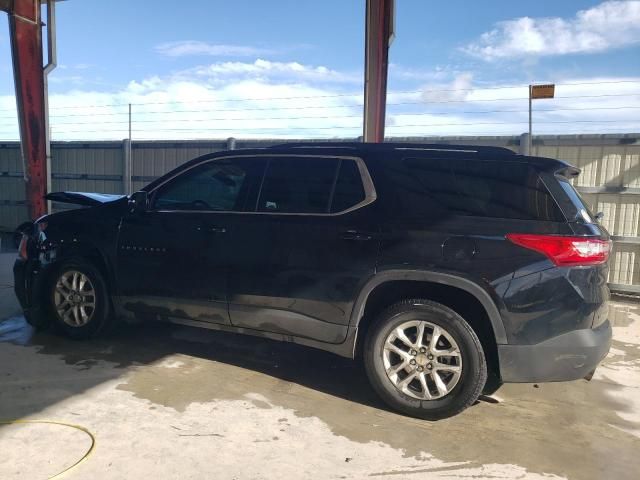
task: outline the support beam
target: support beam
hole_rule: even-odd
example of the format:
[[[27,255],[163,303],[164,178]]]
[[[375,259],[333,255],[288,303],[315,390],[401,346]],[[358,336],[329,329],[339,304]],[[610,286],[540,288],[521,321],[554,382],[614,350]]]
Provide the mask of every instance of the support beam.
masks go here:
[[[388,49],[393,36],[395,1],[391,0],[366,0],[365,54],[364,128],[363,133],[363,142],[384,142],[388,62]]]
[[[0,8],[9,14],[9,23],[16,97],[24,171],[26,183],[26,196],[29,216],[34,219],[46,213],[46,203],[44,199],[47,181],[46,154],[46,133],[42,34],[40,14],[40,0],[0,0]]]

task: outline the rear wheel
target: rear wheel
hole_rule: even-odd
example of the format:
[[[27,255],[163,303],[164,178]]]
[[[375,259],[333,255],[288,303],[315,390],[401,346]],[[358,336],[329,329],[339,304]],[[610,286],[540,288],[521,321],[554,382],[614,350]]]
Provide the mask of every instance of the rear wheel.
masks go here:
[[[373,387],[386,403],[395,409],[412,416],[433,420],[447,417],[457,414],[475,402],[487,380],[487,368],[482,346],[476,334],[462,317],[446,306],[427,300],[400,301],[385,311],[376,319],[369,332],[364,349],[366,371]]]
[[[99,271],[89,263],[81,260],[66,262],[60,266],[52,276],[49,285],[48,293],[49,311],[54,325],[56,329],[67,336],[77,339],[89,338],[98,334],[110,323],[110,305],[106,285]]]

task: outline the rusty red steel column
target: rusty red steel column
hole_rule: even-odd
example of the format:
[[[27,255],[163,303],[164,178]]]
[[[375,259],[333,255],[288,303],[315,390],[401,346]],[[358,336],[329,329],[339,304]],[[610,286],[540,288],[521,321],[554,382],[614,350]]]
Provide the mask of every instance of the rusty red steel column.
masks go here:
[[[386,107],[388,56],[389,45],[393,37],[395,0],[366,0],[365,53],[364,117],[363,141],[379,143],[384,141]]]
[[[9,15],[10,34],[17,107],[22,152],[26,183],[26,196],[29,216],[34,219],[46,213],[46,203],[44,196],[46,192],[47,178],[45,125],[44,82],[42,32],[40,0],[0,0],[0,9],[7,11]]]

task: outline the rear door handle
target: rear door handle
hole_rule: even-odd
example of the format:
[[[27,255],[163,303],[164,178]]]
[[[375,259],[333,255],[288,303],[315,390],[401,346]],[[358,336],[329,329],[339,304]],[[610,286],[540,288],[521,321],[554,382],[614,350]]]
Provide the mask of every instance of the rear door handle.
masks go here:
[[[372,239],[373,235],[368,232],[363,232],[355,230],[349,230],[341,233],[340,237],[345,240],[360,241],[368,241]]]
[[[225,227],[217,226],[197,226],[197,231],[208,233],[223,234],[227,232],[227,230]]]

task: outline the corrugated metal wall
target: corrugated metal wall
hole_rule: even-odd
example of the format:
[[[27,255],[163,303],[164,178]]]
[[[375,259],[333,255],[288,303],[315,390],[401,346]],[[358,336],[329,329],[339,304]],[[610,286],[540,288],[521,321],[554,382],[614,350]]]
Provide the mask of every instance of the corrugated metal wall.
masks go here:
[[[603,223],[614,237],[614,249],[609,280],[614,290],[640,293],[640,134],[608,134],[604,135],[567,135],[534,137],[532,154],[562,159],[582,168],[582,173],[575,184],[594,212],[604,212]],[[126,189],[125,175],[128,155],[125,142],[54,142],[52,146],[52,190],[93,191],[105,193],[124,193]],[[132,149],[132,187],[134,191],[171,169],[199,155],[227,149],[234,143],[236,148],[266,147],[282,140],[233,140],[218,141],[158,141],[134,142]],[[27,218],[19,143],[0,144],[0,231],[10,231]],[[431,143],[449,143],[474,145],[504,146],[520,152],[522,136],[507,137],[430,137],[393,139]]]
[[[227,141],[219,141],[217,142],[148,142],[134,143],[132,150],[132,181],[133,191],[140,189],[149,182],[185,162],[189,160],[205,154],[227,149]]]
[[[18,144],[10,144],[6,145],[0,144],[0,231],[5,231],[13,228],[26,219],[27,211],[25,204],[25,188],[23,179],[21,154],[20,149]]]
[[[613,290],[640,293],[640,143],[627,137],[622,139],[611,136],[603,136],[599,139],[593,139],[578,146],[567,144],[563,141],[537,146],[534,150],[535,154],[566,160],[580,168],[583,172],[573,184],[594,212],[603,212],[602,223],[614,238],[614,244],[609,281]]]

